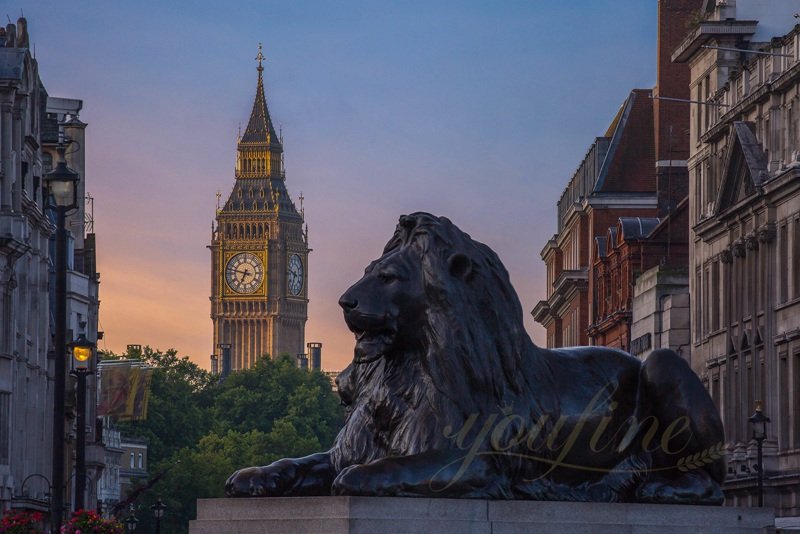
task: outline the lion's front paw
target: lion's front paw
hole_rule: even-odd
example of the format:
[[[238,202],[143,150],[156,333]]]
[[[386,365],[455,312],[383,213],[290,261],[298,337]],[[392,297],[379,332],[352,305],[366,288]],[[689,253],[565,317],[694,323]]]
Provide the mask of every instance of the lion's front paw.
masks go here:
[[[270,472],[269,468],[259,467],[251,467],[238,470],[231,475],[226,482],[225,487],[225,496],[232,497],[271,496],[276,496],[279,492],[279,476],[275,473]]]
[[[371,496],[384,496],[393,494],[392,485],[385,474],[363,465],[355,465],[342,470],[333,482],[332,489],[332,495]]]

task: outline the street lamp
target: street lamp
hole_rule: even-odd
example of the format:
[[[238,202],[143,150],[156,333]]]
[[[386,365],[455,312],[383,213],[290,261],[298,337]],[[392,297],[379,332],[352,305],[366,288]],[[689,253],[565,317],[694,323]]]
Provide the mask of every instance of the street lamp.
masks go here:
[[[70,346],[74,363],[74,368],[71,374],[77,377],[77,412],[76,427],[75,500],[75,511],[85,509],[86,463],[85,445],[87,376],[93,372],[89,367],[94,352],[95,344],[87,339],[83,332]]]
[[[129,513],[125,518],[126,529],[128,533],[133,533],[136,529],[138,522],[137,518],[134,511],[133,506],[131,506]]]
[[[766,424],[770,422],[770,418],[764,415],[762,401],[758,400],[755,404],[755,411],[753,415],[749,417],[749,421],[753,426],[753,438],[757,444],[757,466],[756,464],[758,487],[758,506],[763,508],[763,478],[764,474],[763,463],[763,443],[767,437],[766,428]]]
[[[44,176],[43,181],[47,190],[46,208],[55,212],[56,216],[55,277],[55,321],[54,344],[55,359],[54,366],[52,453],[52,480],[53,488],[51,516],[51,525],[54,532],[59,532],[63,515],[64,477],[64,444],[65,416],[64,411],[66,368],[66,323],[67,319],[66,304],[67,244],[66,216],[67,212],[77,207],[77,185],[79,175],[67,167],[64,155],[65,147],[61,143],[57,148],[59,160],[54,170]]]
[[[150,507],[153,512],[154,516],[156,520],[156,534],[160,534],[160,520],[166,508],[166,506],[162,501],[160,497],[159,497],[156,503]]]

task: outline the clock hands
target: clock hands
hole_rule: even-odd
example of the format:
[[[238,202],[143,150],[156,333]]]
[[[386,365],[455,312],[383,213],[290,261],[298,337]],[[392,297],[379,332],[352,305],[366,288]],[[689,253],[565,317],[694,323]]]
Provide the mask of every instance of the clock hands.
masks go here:
[[[247,269],[243,270],[239,270],[234,268],[232,269],[228,269],[229,272],[237,273],[242,275],[240,281],[244,282],[247,276],[255,276],[255,272]]]

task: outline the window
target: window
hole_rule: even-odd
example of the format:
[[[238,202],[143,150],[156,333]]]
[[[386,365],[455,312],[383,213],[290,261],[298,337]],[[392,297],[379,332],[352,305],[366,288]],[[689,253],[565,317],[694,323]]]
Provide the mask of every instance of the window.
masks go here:
[[[138,453],[138,467],[139,469],[143,469],[143,453],[139,452],[141,453]]]
[[[53,168],[53,156],[49,153],[43,153],[42,158],[42,164],[44,174],[51,172]]]
[[[133,452],[131,452],[130,455],[130,466],[131,468],[135,468],[135,456]]]
[[[787,224],[780,225],[779,236],[779,266],[780,279],[779,282],[779,304],[787,301],[789,296],[788,289],[788,273],[791,263],[788,253],[788,228]]]
[[[793,430],[792,443],[792,448],[800,448],[800,424],[796,423],[798,415],[800,414],[800,351],[795,351],[793,355],[792,368],[792,404],[788,412],[794,416],[791,426]]]
[[[789,263],[793,272],[792,271],[793,285],[793,298],[800,298],[800,218],[795,218],[793,226],[793,238],[792,257]]]
[[[701,268],[697,266],[694,279],[695,282],[693,290],[695,296],[692,299],[694,306],[694,312],[692,318],[694,325],[694,338],[695,342],[699,342],[701,338],[701,313],[702,309],[700,296],[702,292],[701,289],[702,276],[701,275]]]
[[[0,392],[0,464],[10,464],[10,419],[11,415],[10,406],[11,394],[8,392]]]
[[[720,275],[719,277],[720,266],[720,262],[711,262],[711,300],[708,305],[711,309],[711,331],[717,331],[720,327],[720,305],[722,298],[722,294],[720,290]]]
[[[712,296],[710,292],[710,265],[707,265],[702,276],[702,305],[704,309],[702,330],[703,334],[703,338],[709,334],[711,311]]]
[[[704,119],[703,120],[703,127],[702,131],[705,132],[710,126],[710,119],[711,117],[710,112],[712,106],[708,105],[702,105],[703,110],[702,110]],[[703,101],[708,102],[711,96],[711,91],[710,76],[706,76],[703,83],[704,88],[703,97]]]

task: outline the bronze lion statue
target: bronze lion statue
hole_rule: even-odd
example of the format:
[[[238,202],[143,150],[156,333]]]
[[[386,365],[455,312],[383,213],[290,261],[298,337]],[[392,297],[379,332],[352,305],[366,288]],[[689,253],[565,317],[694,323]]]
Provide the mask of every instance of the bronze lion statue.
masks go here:
[[[364,276],[340,297],[346,323],[357,339],[353,361],[336,379],[347,418],[330,451],[239,470],[226,481],[227,496],[273,496],[352,495],[718,504],[724,500],[720,485],[725,476],[724,435],[718,412],[703,386],[684,360],[671,350],[655,350],[643,362],[617,349],[586,347],[549,350],[535,346],[523,328],[522,308],[504,267],[493,250],[477,242],[445,218],[421,212],[402,217],[382,256],[366,267]]]

